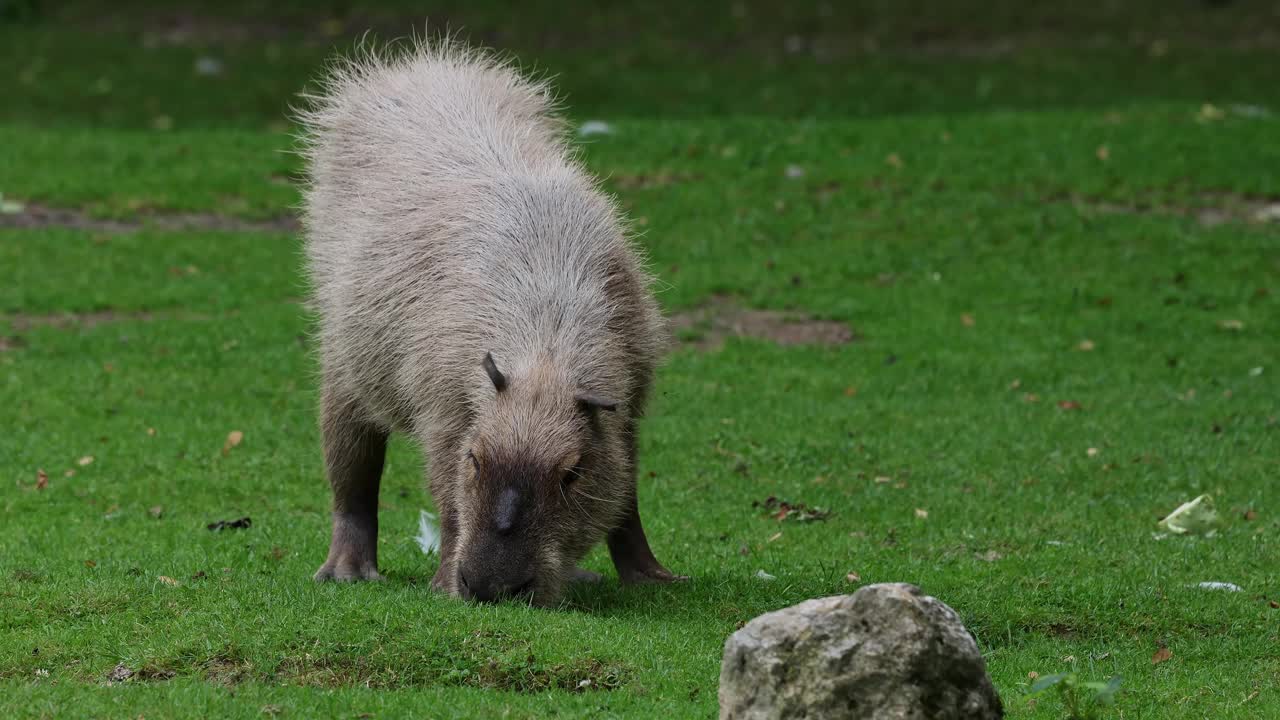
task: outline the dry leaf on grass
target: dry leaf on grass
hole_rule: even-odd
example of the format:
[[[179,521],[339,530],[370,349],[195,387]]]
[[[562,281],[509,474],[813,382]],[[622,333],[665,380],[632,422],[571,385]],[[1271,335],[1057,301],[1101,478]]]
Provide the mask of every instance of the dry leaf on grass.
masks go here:
[[[154,506],[149,509],[149,514],[154,518],[160,518],[163,513],[163,506]]]
[[[37,469],[37,480],[35,486],[37,490],[44,490],[48,485],[48,474],[42,469]]]
[[[1081,410],[1082,406],[1079,402],[1070,400],[1065,400],[1057,402],[1057,404],[1060,409],[1067,410]]]
[[[1084,339],[1077,344],[1077,349],[1086,352],[1095,350],[1096,345],[1093,341],[1088,339]]]
[[[86,466],[94,462],[95,458],[91,455],[87,455],[82,457],[77,460],[77,464],[81,466]]]
[[[175,579],[171,577],[160,575],[157,579],[161,582],[167,585],[172,586],[178,586],[179,582]]]
[[[961,320],[962,324],[966,327],[972,327],[976,324],[975,318],[970,313],[965,313],[961,315]]]
[[[1109,147],[1106,145],[1101,145],[1096,149],[1095,154],[1098,159],[1105,162],[1105,161],[1109,160],[1110,154]]]
[[[830,515],[830,511],[824,508],[807,506],[803,503],[794,503],[783,500],[771,495],[763,501],[753,501],[752,507],[764,510],[765,516],[778,520],[779,522],[786,521],[811,522],[825,520]]]
[[[1168,660],[1174,655],[1167,647],[1160,647],[1153,655],[1150,662],[1154,665],[1159,664]]]
[[[848,572],[845,577],[846,582],[851,583],[856,583],[861,581],[861,577],[859,573],[855,572]]]
[[[929,514],[927,510],[920,508],[916,508],[914,511],[915,517],[922,519],[927,519]]]
[[[229,455],[231,449],[239,445],[243,439],[243,432],[236,430],[232,430],[227,436],[222,449],[222,455],[225,456]]]

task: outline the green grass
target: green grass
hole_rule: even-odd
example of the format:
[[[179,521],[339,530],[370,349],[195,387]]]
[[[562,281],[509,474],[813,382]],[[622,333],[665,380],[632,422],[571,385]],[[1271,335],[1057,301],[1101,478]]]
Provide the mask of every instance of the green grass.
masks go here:
[[[980,103],[957,91],[919,100],[874,62],[850,81],[868,91],[858,99],[837,90],[847,66],[796,69],[795,98],[824,87],[808,104],[752,108],[736,91],[755,82],[749,59],[727,57],[700,103],[672,112],[691,85],[656,91],[679,57],[633,73],[605,49],[551,48],[548,58],[595,57],[636,82],[571,99],[574,118],[607,117],[616,131],[584,145],[586,158],[638,219],[672,313],[729,293],[750,307],[795,310],[851,324],[860,340],[838,348],[790,348],[737,339],[718,352],[678,351],[664,367],[642,440],[640,504],[658,557],[694,579],[687,585],[620,589],[601,550],[586,562],[609,579],[574,591],[561,610],[466,605],[428,591],[433,566],[411,539],[426,498],[418,450],[395,441],[383,485],[382,585],[317,586],[309,580],[327,550],[327,497],[315,424],[315,389],[296,238],[278,233],[182,232],[153,227],[129,235],[66,228],[0,229],[0,338],[0,356],[0,715],[9,716],[288,717],[713,717],[723,639],[759,613],[873,582],[910,581],[955,607],[978,640],[1011,718],[1062,718],[1055,697],[1026,698],[1029,675],[1073,671],[1085,679],[1125,678],[1112,718],[1277,717],[1280,602],[1280,368],[1274,364],[1280,307],[1280,225],[1251,223],[1241,209],[1212,227],[1173,211],[1251,205],[1280,196],[1280,117],[1199,118],[1204,101],[1280,107],[1251,53],[1275,63],[1275,50],[1208,51],[1178,35],[1203,86],[1128,91],[1104,72],[1123,49],[1036,49],[1051,71],[987,59],[1011,83],[1007,102]],[[232,112],[220,112],[240,90],[197,93],[172,70],[115,30],[95,40],[149,79],[128,92],[154,93],[176,121],[162,132],[128,94],[89,103],[64,89],[93,80],[104,55],[91,43],[46,87],[24,89],[0,110],[0,191],[8,197],[115,218],[175,211],[269,218],[290,212],[298,163],[277,120],[287,92],[324,50],[306,37],[279,40],[293,68],[265,73]],[[1213,539],[1152,539],[1159,516],[1201,492],[1215,495],[1227,524]],[[919,65],[912,76],[964,77],[969,59],[914,51],[888,21],[881,34]],[[771,495],[833,510],[826,522],[779,524],[751,507]],[[27,47],[71,47],[82,38],[42,19],[2,28]],[[94,313],[110,322],[61,328],[38,322],[61,313]],[[207,522],[251,515],[250,530],[209,532]],[[565,65],[566,86],[590,89],[592,78]],[[1236,582],[1243,593],[1201,591],[1199,581]],[[122,662],[136,678],[109,687],[106,675]],[[243,444],[222,453],[229,431],[243,431]],[[1078,17],[1059,33],[1098,30]],[[991,34],[1019,31],[1001,14]],[[1153,665],[1158,646],[1174,655]]]

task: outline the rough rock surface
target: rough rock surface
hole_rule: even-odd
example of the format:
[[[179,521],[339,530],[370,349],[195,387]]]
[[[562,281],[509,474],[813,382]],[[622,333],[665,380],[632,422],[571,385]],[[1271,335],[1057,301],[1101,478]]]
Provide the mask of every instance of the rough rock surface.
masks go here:
[[[719,691],[721,720],[765,720],[834,718],[867,718],[901,720],[946,720],[1003,718],[1002,704],[987,674],[984,661],[975,642],[951,607],[905,583],[865,586],[852,595],[816,599],[758,617],[730,637],[725,645]]]

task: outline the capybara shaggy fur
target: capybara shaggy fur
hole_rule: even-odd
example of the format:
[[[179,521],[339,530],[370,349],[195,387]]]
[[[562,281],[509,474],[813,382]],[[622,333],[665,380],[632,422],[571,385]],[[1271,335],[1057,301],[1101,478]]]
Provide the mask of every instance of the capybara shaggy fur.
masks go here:
[[[518,596],[544,606],[558,601],[584,553],[605,538],[622,582],[678,580],[654,558],[642,528],[636,498],[636,426],[670,335],[650,287],[651,279],[616,207],[574,155],[549,88],[490,55],[445,39],[389,51],[362,50],[332,67],[322,88],[299,113],[309,174],[304,204],[306,252],[318,321],[323,449],[333,500],[331,547],[316,579],[377,579],[378,492],[387,439],[394,430],[416,439],[428,457],[430,489],[441,518],[441,562],[432,587],[479,601]]]

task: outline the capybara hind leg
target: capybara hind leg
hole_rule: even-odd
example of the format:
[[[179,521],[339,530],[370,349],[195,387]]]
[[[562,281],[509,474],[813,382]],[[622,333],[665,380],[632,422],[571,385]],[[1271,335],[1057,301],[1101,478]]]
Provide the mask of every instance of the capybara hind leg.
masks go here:
[[[326,388],[322,399],[321,422],[326,468],[333,493],[332,536],[328,558],[314,576],[317,581],[331,580],[342,581],[381,580],[377,567],[378,503],[380,481],[386,452],[387,433],[359,416],[356,404],[337,396],[330,388]]]

